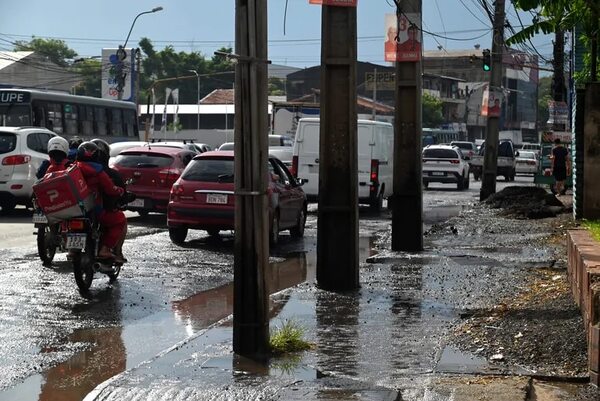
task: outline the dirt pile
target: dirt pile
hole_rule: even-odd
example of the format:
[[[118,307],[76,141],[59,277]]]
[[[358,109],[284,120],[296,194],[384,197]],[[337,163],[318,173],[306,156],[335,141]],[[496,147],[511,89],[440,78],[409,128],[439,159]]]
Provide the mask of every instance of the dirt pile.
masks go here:
[[[503,209],[503,214],[509,216],[520,218],[536,219],[550,217],[555,217],[556,215],[565,211],[565,205],[552,194],[542,188],[534,187],[511,186],[503,189],[503,190],[492,195],[484,203],[493,208],[499,208]]]

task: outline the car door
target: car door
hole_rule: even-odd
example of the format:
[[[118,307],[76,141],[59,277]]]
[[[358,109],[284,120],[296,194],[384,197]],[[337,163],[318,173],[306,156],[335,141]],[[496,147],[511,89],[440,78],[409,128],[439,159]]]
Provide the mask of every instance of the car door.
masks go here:
[[[301,204],[300,199],[295,181],[287,169],[282,162],[274,158],[270,158],[269,162],[273,169],[273,173],[277,175],[278,179],[274,180],[273,183],[277,189],[279,201],[280,219],[280,225],[282,228],[295,226],[299,209]]]

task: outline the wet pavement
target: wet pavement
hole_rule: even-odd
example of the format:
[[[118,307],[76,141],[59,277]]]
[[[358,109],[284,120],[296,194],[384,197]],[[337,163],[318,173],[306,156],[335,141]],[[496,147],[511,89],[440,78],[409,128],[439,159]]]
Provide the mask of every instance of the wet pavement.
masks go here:
[[[461,319],[512,294],[514,289],[504,281],[508,275],[515,284],[526,278],[528,270],[552,263],[552,251],[533,243],[550,233],[544,222],[524,222],[521,228],[499,224],[492,211],[472,213],[479,193],[474,185],[470,191],[460,192],[437,188],[424,193],[425,252],[415,254],[389,252],[389,214],[379,218],[362,211],[360,225],[360,291],[340,294],[316,289],[316,215],[310,214],[305,240],[295,241],[284,235],[282,244],[272,255],[269,273],[271,328],[290,320],[302,326],[314,349],[295,356],[274,358],[264,365],[232,354],[231,339],[233,237],[227,233],[217,242],[198,232],[182,248],[171,245],[158,217],[141,227],[133,226],[125,250],[130,261],[116,284],[109,287],[104,277],[95,282],[91,299],[83,299],[73,290],[74,284],[67,266],[60,260],[49,272],[33,261],[36,255],[10,251],[9,279],[0,280],[0,293],[3,297],[0,325],[2,340],[0,351],[0,400],[204,400],[351,400],[444,400],[503,399],[565,399],[581,392],[581,383],[534,383],[519,366],[509,366],[460,351],[450,343],[451,330]],[[31,290],[14,288],[14,281]],[[35,309],[18,306],[33,302]]]

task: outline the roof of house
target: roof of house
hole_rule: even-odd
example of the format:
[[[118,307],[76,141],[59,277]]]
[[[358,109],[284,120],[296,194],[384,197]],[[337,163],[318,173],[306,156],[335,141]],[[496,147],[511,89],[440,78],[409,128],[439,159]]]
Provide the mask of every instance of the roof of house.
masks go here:
[[[33,54],[33,51],[17,51],[19,52],[2,51],[0,54],[0,70],[1,70],[16,63]]]

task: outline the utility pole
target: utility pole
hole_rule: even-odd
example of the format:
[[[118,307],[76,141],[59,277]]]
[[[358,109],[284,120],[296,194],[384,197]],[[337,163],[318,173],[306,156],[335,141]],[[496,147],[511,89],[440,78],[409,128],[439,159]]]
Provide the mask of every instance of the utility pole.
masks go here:
[[[423,250],[423,217],[421,149],[422,115],[422,76],[421,49],[419,48],[417,57],[407,61],[396,61],[395,70],[396,98],[395,96],[394,135],[393,194],[391,198],[392,222],[392,250],[414,252]],[[422,0],[395,0],[397,17],[398,33],[401,28],[400,19],[409,17],[417,19],[401,25],[406,29],[406,25],[421,27]],[[419,28],[419,40],[422,45],[422,33]]]
[[[496,191],[497,163],[499,132],[499,116],[493,115],[487,115],[487,129],[485,141],[485,148],[481,190],[480,191],[480,201],[485,200]],[[495,6],[492,49],[491,54],[492,63],[489,88],[490,93],[496,93],[501,90],[501,86],[503,71],[502,59],[504,47],[505,0],[495,0]]]
[[[358,215],[357,118],[356,71],[357,49],[356,6],[347,7],[322,5],[321,80],[321,105],[319,159],[314,161],[319,164],[319,184],[317,250],[317,285],[322,289],[336,291],[356,290],[359,286],[358,229]]]
[[[268,353],[269,339],[268,296],[265,276],[268,265],[269,248],[268,235],[269,230],[267,194],[268,115],[267,100],[267,0],[236,0],[235,48],[237,54],[232,56],[237,58],[235,81],[235,141],[235,214],[233,348],[235,353],[254,358],[264,357]]]

